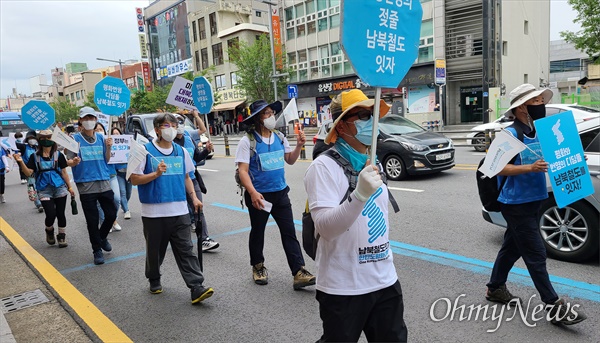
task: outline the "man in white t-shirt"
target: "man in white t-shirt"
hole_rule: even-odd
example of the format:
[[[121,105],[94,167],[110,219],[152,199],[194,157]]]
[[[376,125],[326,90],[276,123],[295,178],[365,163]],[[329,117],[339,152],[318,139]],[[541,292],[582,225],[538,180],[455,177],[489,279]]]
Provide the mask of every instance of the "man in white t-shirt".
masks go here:
[[[132,185],[138,185],[144,236],[146,241],[146,264],[145,273],[150,283],[150,293],[155,294],[162,293],[160,267],[164,259],[169,242],[181,274],[186,284],[191,291],[192,304],[198,303],[211,296],[214,292],[212,288],[203,286],[204,279],[197,256],[194,253],[191,238],[191,224],[186,197],[186,192],[193,201],[195,211],[201,210],[202,204],[196,195],[189,173],[194,171],[195,166],[188,152],[180,145],[171,143],[177,134],[178,121],[173,114],[163,113],[155,117],[153,124],[157,138],[145,145],[148,154],[145,161],[141,163],[133,172],[131,176]]]
[[[325,140],[326,144],[335,143],[332,148],[349,163],[358,175],[355,190],[349,190],[350,183],[342,167],[330,156],[323,154],[316,158],[306,172],[304,182],[308,197],[309,208],[315,225],[315,232],[319,237],[316,255],[317,275],[317,298],[324,331],[319,342],[356,342],[363,331],[369,342],[407,342],[407,330],[403,317],[404,310],[402,292],[395,269],[389,242],[388,191],[376,167],[368,162],[367,150],[371,144],[374,100],[367,98],[361,90],[351,90],[340,94],[329,104],[334,122]],[[390,107],[381,99],[380,116],[386,115]]]

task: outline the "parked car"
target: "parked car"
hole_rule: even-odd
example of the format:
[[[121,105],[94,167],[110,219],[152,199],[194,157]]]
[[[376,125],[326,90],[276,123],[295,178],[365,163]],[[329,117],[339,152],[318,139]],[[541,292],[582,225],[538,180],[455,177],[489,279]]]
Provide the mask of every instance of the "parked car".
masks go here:
[[[452,140],[439,133],[428,131],[417,124],[403,117],[390,114],[380,119],[379,124],[380,132],[377,145],[377,157],[382,164],[387,178],[394,181],[402,180],[409,175],[413,175],[435,173],[452,168],[454,164],[454,149]],[[318,133],[313,151],[313,159],[321,152],[329,147],[323,142],[332,123],[322,125]]]
[[[576,104],[546,104],[546,116],[552,115],[567,111],[573,111],[574,116],[576,123],[591,119],[600,117],[600,111],[596,109],[583,106]],[[467,144],[485,144],[485,130],[492,129],[498,131],[510,125],[514,121],[503,116],[490,123],[483,124],[476,126],[471,129],[472,132],[467,135]],[[482,145],[474,146],[475,151],[484,152],[486,147]]]
[[[574,262],[582,262],[598,255],[600,243],[600,226],[599,222],[600,212],[600,117],[577,123],[578,129],[586,157],[595,193],[561,209],[557,207],[549,180],[547,180],[549,196],[543,203],[541,207],[539,221],[539,230],[547,250],[547,255],[559,260]],[[491,223],[506,228],[506,221],[500,212],[489,212],[482,208],[483,219]]]

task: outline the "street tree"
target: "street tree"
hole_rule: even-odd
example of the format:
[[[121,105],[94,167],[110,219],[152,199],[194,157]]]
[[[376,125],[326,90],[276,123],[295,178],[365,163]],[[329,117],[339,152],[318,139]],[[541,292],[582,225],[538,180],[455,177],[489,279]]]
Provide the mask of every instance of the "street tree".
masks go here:
[[[251,44],[241,41],[229,48],[228,51],[230,62],[234,63],[238,68],[237,74],[238,78],[238,86],[245,91],[246,96],[251,100],[264,99],[269,102],[275,99],[272,76],[273,71],[271,66],[273,62],[269,38],[267,35],[260,35],[258,39]],[[289,73],[290,71],[285,60],[285,52],[278,56],[283,61],[277,70],[277,74],[282,74]],[[287,77],[282,77],[278,79],[277,90],[278,95],[284,93],[287,82]]]
[[[49,103],[51,107],[55,110],[56,120],[57,122],[68,123],[73,120],[78,118],[79,108],[73,103],[72,103],[64,97],[57,97],[55,100]]]
[[[134,113],[153,113],[158,111],[169,112],[175,111],[175,106],[165,103],[172,85],[171,84],[164,86],[155,86],[153,91],[149,92],[145,90],[136,90],[131,98],[130,112]]]
[[[598,0],[568,0],[568,4],[577,12],[577,16],[574,21],[575,23],[579,23],[582,29],[578,32],[564,31],[560,32],[561,37],[568,42],[574,44],[575,48],[588,54],[596,64],[600,64],[600,6]]]

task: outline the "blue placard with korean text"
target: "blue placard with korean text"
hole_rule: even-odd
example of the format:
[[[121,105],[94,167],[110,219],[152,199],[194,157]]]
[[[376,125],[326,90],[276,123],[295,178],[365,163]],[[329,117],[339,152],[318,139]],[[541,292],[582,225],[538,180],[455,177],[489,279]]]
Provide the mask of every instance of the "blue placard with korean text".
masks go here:
[[[534,123],[541,146],[544,159],[548,164],[548,173],[557,205],[560,209],[595,192],[584,155],[584,152],[572,111],[568,111],[534,121]]]
[[[358,76],[372,87],[397,88],[417,57],[419,48],[420,32],[423,11],[419,0],[342,0],[341,40],[343,49],[348,57]]]
[[[192,94],[195,106],[201,114],[205,114],[210,113],[214,103],[214,98],[211,84],[204,76],[200,76],[195,78],[192,87]]]
[[[55,123],[55,111],[50,105],[43,101],[39,100],[31,100],[22,107],[21,112],[21,119],[30,129],[35,130],[43,130],[48,128]]]
[[[114,116],[118,116],[124,113],[130,107],[131,99],[131,93],[124,82],[120,79],[109,76],[108,75],[95,85],[94,94],[94,101],[102,113]]]

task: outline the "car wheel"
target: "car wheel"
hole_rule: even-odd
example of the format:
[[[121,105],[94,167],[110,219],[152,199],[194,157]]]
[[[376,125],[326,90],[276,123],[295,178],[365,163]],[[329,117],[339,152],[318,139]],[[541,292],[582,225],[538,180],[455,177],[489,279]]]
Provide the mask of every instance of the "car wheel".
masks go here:
[[[472,139],[472,144],[485,144],[485,134],[483,133],[479,133],[473,137],[476,137]],[[474,146],[474,149],[479,152],[484,152],[486,151],[486,147],[484,146]]]
[[[598,213],[585,202],[580,200],[561,209],[557,207],[555,200],[552,197],[543,202],[540,212],[541,214],[539,222],[541,235],[547,250],[547,254],[552,257],[561,260],[571,262],[581,262],[586,260],[598,253],[599,237],[600,230],[599,228]]]
[[[403,162],[399,156],[395,155],[389,155],[385,160],[384,164],[384,168],[386,176],[389,180],[396,181],[403,180],[406,176],[407,172]]]

